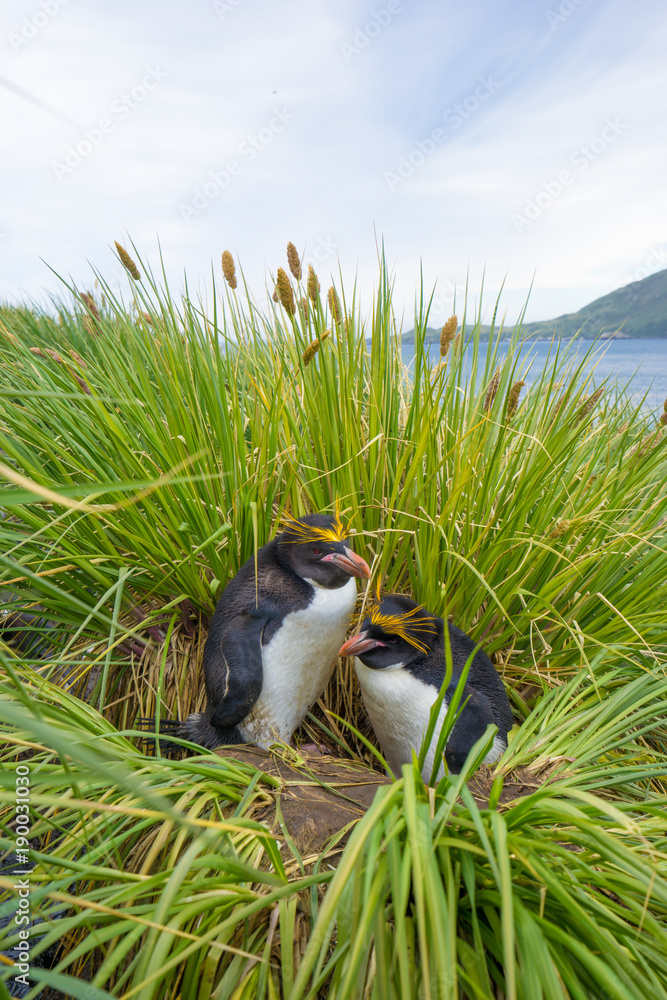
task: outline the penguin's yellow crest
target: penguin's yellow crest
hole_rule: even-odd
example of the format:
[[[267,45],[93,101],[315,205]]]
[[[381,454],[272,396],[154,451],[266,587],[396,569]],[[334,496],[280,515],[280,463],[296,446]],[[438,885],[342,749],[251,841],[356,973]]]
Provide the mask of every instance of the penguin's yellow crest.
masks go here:
[[[420,613],[424,611],[424,606],[420,605],[399,615],[390,615],[381,613],[379,604],[373,604],[368,612],[368,619],[371,623],[383,629],[386,633],[397,636],[422,652],[428,652],[428,647],[420,637],[424,638],[437,634],[437,629],[431,621],[420,616]]]
[[[306,524],[294,518],[290,515],[285,515],[281,522],[281,529],[289,533],[297,544],[306,544],[314,542],[324,542],[333,543],[344,542],[347,537],[347,531],[340,516],[340,512],[336,508],[331,527],[323,527]]]

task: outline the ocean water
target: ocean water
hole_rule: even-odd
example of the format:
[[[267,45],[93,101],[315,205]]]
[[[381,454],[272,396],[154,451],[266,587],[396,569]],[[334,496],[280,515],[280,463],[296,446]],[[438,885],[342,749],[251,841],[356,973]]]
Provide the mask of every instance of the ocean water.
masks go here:
[[[596,386],[608,378],[626,390],[637,404],[645,398],[644,405],[651,410],[661,410],[667,397],[667,339],[636,339],[626,340],[611,340],[594,346],[588,341],[574,341],[572,356],[580,359],[593,347],[593,351],[585,366],[585,372],[593,370],[593,381]],[[548,360],[549,353],[554,357],[554,346],[544,341],[526,341],[522,346],[516,370],[518,378],[523,378],[528,386],[538,378]],[[430,358],[436,365],[440,359],[439,345],[435,342],[430,349]],[[405,362],[409,363],[413,355],[413,345],[406,345],[403,351]],[[501,342],[499,349],[499,361],[506,356],[510,342]]]

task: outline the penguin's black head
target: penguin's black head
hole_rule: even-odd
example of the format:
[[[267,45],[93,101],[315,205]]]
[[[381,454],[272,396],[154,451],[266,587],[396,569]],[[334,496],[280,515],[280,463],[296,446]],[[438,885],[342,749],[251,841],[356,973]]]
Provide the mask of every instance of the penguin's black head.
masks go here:
[[[349,547],[345,530],[338,514],[332,516],[314,514],[287,521],[284,529],[276,538],[280,559],[302,578],[327,589],[335,589],[345,585],[352,576],[370,579],[370,570],[366,562]]]
[[[356,655],[365,666],[374,669],[388,669],[400,666],[407,667],[425,658],[432,648],[442,643],[443,622],[410,599],[402,595],[387,595],[371,608],[362,625],[360,632],[348,639],[339,652],[341,656]]]

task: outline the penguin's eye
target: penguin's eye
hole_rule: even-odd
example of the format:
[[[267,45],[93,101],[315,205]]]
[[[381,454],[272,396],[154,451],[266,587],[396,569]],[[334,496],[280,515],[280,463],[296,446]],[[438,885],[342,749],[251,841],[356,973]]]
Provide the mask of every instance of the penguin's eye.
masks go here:
[[[318,555],[322,552],[321,548],[317,547],[311,547],[311,550],[312,554]]]
[[[396,638],[388,638],[386,641],[387,643],[392,645],[397,643],[398,639]]]

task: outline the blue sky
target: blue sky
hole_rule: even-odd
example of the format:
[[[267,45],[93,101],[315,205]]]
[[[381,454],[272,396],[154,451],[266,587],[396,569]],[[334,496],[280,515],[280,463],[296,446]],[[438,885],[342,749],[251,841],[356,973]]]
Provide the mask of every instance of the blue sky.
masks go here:
[[[432,322],[442,322],[460,302],[467,277],[473,300],[484,282],[483,306],[488,317],[503,281],[502,307],[514,321],[533,285],[526,317],[544,319],[574,310],[614,288],[667,266],[667,225],[664,194],[667,12],[657,0],[542,0],[448,2],[320,0],[209,0],[198,4],[29,0],[4,4],[0,44],[3,50],[0,95],[3,207],[0,216],[0,299],[13,302],[58,291],[59,283],[47,266],[89,289],[92,263],[114,284],[126,281],[110,247],[130,238],[155,267],[159,239],[169,280],[180,287],[185,272],[191,285],[205,293],[212,260],[217,268],[222,250],[230,248],[259,296],[269,271],[283,264],[288,239],[316,266],[323,284],[340,267],[347,283],[357,275],[363,298],[369,300],[377,272],[375,234],[382,239],[395,276],[396,303],[408,326],[421,266],[428,288],[437,283]]]

